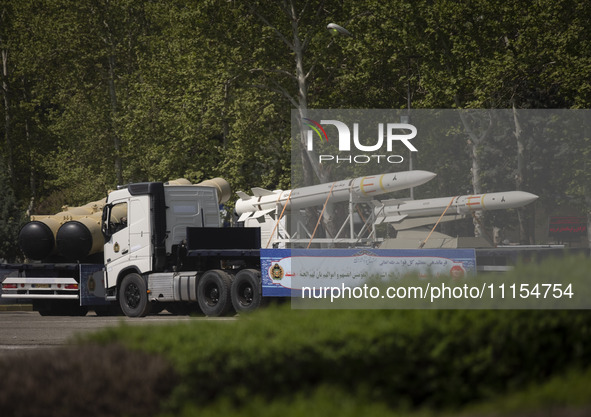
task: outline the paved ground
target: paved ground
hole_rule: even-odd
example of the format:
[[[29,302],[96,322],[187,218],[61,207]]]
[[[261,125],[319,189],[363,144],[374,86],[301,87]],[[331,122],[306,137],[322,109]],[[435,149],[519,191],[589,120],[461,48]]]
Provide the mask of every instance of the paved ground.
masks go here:
[[[177,316],[163,313],[142,318],[114,317],[100,317],[90,313],[84,317],[70,317],[66,316],[44,317],[33,311],[0,311],[0,355],[10,352],[39,348],[65,345],[69,344],[75,335],[95,331],[105,327],[118,325],[122,321],[128,324],[137,325],[159,323],[163,324],[182,321],[193,321],[214,320],[218,321],[229,320],[234,320],[234,318],[216,318]]]

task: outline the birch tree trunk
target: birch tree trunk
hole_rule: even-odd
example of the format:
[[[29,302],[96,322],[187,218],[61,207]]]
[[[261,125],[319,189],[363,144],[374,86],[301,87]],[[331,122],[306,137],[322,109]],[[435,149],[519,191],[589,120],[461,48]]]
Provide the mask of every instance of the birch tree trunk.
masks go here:
[[[514,103],[513,103],[512,108],[514,127],[515,127],[514,134],[517,144],[517,173],[515,178],[516,190],[521,192],[527,184],[527,172],[525,160],[525,144],[522,134],[522,130]],[[528,208],[523,207],[518,209],[517,208],[519,228],[519,244],[534,244],[533,239],[530,233],[530,228],[528,223],[530,216],[528,216]]]
[[[480,162],[479,149],[487,141],[493,126],[493,119],[492,114],[488,112],[489,119],[486,129],[479,133],[474,129],[470,120],[471,116],[466,110],[460,109],[459,115],[465,130],[469,138],[467,142],[470,152],[472,165],[471,172],[473,193],[478,194],[482,193],[481,183]],[[484,218],[484,214],[482,210],[477,210],[473,212],[474,237],[485,237],[485,232],[483,226]],[[456,96],[456,103],[459,104],[459,100]]]
[[[25,135],[29,157],[28,167],[29,171],[29,176],[30,196],[29,203],[26,210],[25,214],[27,218],[29,217],[32,212],[34,208],[36,196],[36,183],[35,166],[33,152],[33,145],[31,136],[30,121],[29,115],[24,120]],[[23,101],[28,102],[29,100],[27,92],[27,86],[26,80],[23,76]]]
[[[2,62],[2,87],[4,106],[4,116],[5,120],[4,133],[4,139],[6,147],[6,159],[5,163],[10,182],[14,189],[15,181],[13,163],[13,152],[11,132],[11,113],[8,78],[9,74],[8,69],[8,50],[3,48],[1,52]],[[2,43],[2,39],[0,37],[0,43]]]
[[[307,73],[305,70],[304,57],[308,44],[309,38],[302,42],[299,36],[299,24],[300,18],[297,14],[293,0],[288,0],[284,2],[284,7],[291,21],[291,26],[293,38],[292,47],[295,60],[295,77],[297,84],[297,98],[296,102],[299,118],[298,123],[298,127],[300,135],[300,149],[304,181],[304,185],[311,185],[315,183],[315,177],[321,183],[331,182],[330,171],[322,168],[315,152],[306,150],[307,136],[307,132],[304,128],[303,121],[307,116],[308,102],[308,79],[311,75],[315,65],[312,65]],[[326,231],[329,236],[336,236],[339,228],[339,220],[334,207],[332,204],[327,204],[323,215],[322,222]],[[308,214],[308,228],[317,221],[317,213],[312,210],[306,210]]]
[[[121,142],[118,133],[117,125],[118,103],[115,85],[115,58],[113,53],[108,57],[109,66],[108,87],[111,105],[111,127],[114,151],[114,167],[118,185],[119,184],[123,184],[122,163],[121,158]]]

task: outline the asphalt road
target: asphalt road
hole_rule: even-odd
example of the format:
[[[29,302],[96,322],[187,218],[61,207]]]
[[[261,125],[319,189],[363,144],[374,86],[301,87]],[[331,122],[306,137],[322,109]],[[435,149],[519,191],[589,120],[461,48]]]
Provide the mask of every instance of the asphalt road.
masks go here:
[[[174,322],[214,320],[218,321],[229,320],[234,320],[234,318],[215,318],[180,316],[165,314],[154,315],[141,318],[130,318],[122,316],[112,317],[100,317],[91,313],[83,317],[55,316],[40,316],[37,312],[29,311],[0,311],[0,355],[17,351],[22,351],[39,348],[61,346],[70,344],[76,335],[95,331],[110,326],[116,326],[122,322],[132,325],[159,324],[165,324]]]

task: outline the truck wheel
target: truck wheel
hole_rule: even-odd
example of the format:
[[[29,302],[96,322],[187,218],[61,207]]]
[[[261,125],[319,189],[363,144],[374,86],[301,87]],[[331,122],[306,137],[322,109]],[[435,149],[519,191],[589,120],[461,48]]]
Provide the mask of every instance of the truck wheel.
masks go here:
[[[253,269],[245,269],[238,272],[232,284],[231,291],[231,297],[233,306],[238,313],[244,312],[245,313],[254,311],[261,305],[262,297],[262,290],[260,276],[260,272]]]
[[[226,315],[232,311],[232,304],[230,296],[232,283],[229,275],[225,272],[221,270],[209,270],[199,280],[197,287],[197,301],[203,313],[207,316],[217,317]]]
[[[141,276],[135,273],[131,273],[124,278],[121,285],[119,295],[119,300],[121,308],[124,314],[129,317],[142,317],[148,314],[151,305],[148,300],[146,282]]]

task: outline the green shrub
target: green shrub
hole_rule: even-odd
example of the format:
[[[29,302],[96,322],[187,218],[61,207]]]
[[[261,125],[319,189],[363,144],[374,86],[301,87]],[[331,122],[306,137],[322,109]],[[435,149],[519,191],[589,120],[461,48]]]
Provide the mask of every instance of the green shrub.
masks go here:
[[[540,415],[567,416],[586,416],[591,414],[591,367],[583,369],[569,369],[562,372],[558,375],[540,384],[534,384],[515,392],[508,393],[508,395],[468,407],[464,410],[464,414],[475,416],[498,415],[516,416],[520,415],[535,416]]]
[[[454,407],[514,390],[545,379],[569,367],[589,364],[591,352],[587,347],[591,334],[591,313],[587,311],[539,310],[292,310],[285,306],[267,308],[233,322],[199,321],[164,327],[123,327],[107,330],[94,338],[104,342],[121,341],[131,348],[164,355],[173,363],[182,381],[175,391],[173,404],[181,407],[188,402],[204,405],[223,397],[236,404],[248,402],[254,396],[262,398],[289,398],[296,393],[307,395],[320,386],[328,385],[371,401],[382,402],[392,407],[409,406]],[[543,273],[550,266],[530,266],[529,273]],[[588,260],[581,260],[588,269],[574,268],[576,273],[587,274],[591,267]],[[571,271],[561,267],[562,275]]]
[[[188,404],[182,410],[160,417],[231,417],[235,416],[246,417],[265,417],[269,416],[296,417],[300,416],[313,417],[335,416],[344,417],[370,416],[375,417],[497,417],[505,416],[510,417],[524,416],[535,417],[549,416],[560,417],[588,416],[591,411],[591,383],[591,369],[570,371],[553,378],[546,382],[529,386],[525,389],[499,396],[487,401],[470,405],[457,410],[447,410],[390,408],[382,402],[368,401],[363,397],[335,387],[320,386],[310,394],[305,396],[296,391],[290,398],[281,397],[266,400],[256,396],[238,406],[225,399],[203,406]]]
[[[142,416],[154,415],[160,411],[160,402],[166,399],[177,382],[174,370],[163,358],[140,352],[133,352],[118,345],[111,344],[103,347],[90,345],[52,349],[38,349],[22,354],[6,354],[0,361],[0,409],[3,416],[85,417]]]
[[[171,415],[236,414],[241,410],[254,415],[261,407],[300,409],[310,401],[328,414],[351,415],[387,415],[391,410],[442,409],[455,408],[524,389],[532,384],[539,384],[570,369],[587,368],[590,361],[591,312],[558,310],[292,310],[285,305],[266,308],[236,320],[198,320],[166,326],[122,326],[107,329],[88,338],[94,344],[18,356],[8,355],[0,360],[0,407],[3,415],[85,415],[149,415],[158,412],[164,403]],[[579,259],[519,267],[513,274],[546,278],[587,277],[591,268],[591,260]]]

